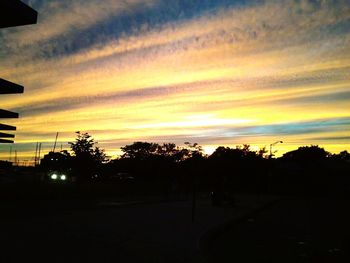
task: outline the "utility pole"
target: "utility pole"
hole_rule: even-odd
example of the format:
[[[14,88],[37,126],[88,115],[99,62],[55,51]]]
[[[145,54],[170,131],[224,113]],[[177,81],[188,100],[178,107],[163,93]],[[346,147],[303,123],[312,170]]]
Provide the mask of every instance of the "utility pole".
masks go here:
[[[54,145],[53,152],[55,152],[55,150],[57,142],[58,134],[59,134],[57,131]]]
[[[39,144],[37,141],[36,147],[34,161],[34,166],[36,166],[37,162],[38,147],[38,145]]]
[[[38,155],[38,165],[40,165],[40,159],[41,149],[42,143],[39,144]]]
[[[12,160],[12,146],[10,146],[10,149],[9,162],[13,161]]]

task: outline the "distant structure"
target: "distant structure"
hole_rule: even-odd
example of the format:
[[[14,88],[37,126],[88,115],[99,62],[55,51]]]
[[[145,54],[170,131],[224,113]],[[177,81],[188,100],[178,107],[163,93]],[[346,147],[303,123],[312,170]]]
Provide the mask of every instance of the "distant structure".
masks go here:
[[[0,28],[14,27],[37,23],[37,19],[38,13],[34,10],[25,4],[18,0],[0,0]],[[0,95],[5,94],[16,94],[24,92],[24,87],[22,86],[0,78]],[[0,143],[13,143],[14,134],[9,134],[0,132]],[[18,113],[0,109],[0,118],[17,118],[19,117]],[[15,131],[16,127],[0,123],[0,131]]]

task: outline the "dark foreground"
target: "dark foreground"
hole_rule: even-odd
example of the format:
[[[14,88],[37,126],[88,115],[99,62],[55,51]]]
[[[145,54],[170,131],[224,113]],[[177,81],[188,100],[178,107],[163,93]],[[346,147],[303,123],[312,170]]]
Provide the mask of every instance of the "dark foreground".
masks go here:
[[[237,197],[237,206],[213,207],[209,199],[200,199],[197,203],[195,221],[191,220],[192,202],[188,201],[156,202],[121,201],[111,200],[97,201],[67,200],[2,202],[0,206],[1,211],[0,262],[21,262],[25,261],[48,262],[209,262],[281,262],[285,263],[324,262],[350,262],[350,224],[349,201],[322,197],[302,198],[278,198],[271,196],[257,196],[243,195]],[[222,235],[213,234],[207,241],[208,246],[201,246],[201,239],[221,224],[226,227]],[[264,210],[256,209],[264,206]]]
[[[145,201],[89,200],[68,200],[24,201],[4,202],[0,203],[1,215],[0,219],[1,231],[0,262],[21,262],[25,261],[58,262],[162,262],[170,263],[175,262],[201,262],[205,261],[200,252],[198,244],[201,236],[209,229],[225,221],[247,212],[256,204],[268,202],[273,198],[269,197],[263,198],[258,203],[256,197],[247,195],[238,197],[237,206],[213,207],[209,199],[197,199],[195,221],[192,223],[192,204],[191,200],[166,202],[154,201]]]
[[[282,200],[275,205],[270,209],[266,210],[252,218],[247,219],[240,223],[234,225],[222,235],[212,242],[212,246],[208,254],[211,262],[249,262],[270,263],[274,262],[293,263],[311,262],[320,263],[327,262],[331,263],[344,262],[350,262],[350,202],[347,200],[340,200],[329,198],[291,198]]]

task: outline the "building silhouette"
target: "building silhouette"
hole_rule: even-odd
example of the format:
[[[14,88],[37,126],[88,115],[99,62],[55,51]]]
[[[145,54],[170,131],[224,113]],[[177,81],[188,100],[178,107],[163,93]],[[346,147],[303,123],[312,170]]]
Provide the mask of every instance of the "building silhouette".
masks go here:
[[[4,28],[20,26],[31,24],[35,24],[37,21],[38,12],[34,10],[25,4],[18,0],[0,0],[0,28]],[[24,92],[24,87],[1,78],[0,79],[0,94],[16,94]],[[0,109],[0,119],[5,118],[18,118],[20,114],[2,109]],[[11,134],[0,132],[0,143],[13,143],[14,134]],[[0,123],[0,131],[15,131],[16,127]]]

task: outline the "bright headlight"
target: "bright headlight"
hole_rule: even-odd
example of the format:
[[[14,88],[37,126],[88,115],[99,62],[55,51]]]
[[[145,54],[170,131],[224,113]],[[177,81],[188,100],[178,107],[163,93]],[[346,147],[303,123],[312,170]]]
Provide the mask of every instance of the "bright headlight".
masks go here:
[[[66,175],[61,175],[60,178],[62,180],[66,180]]]
[[[57,174],[52,174],[51,177],[51,179],[56,180],[57,178]]]

